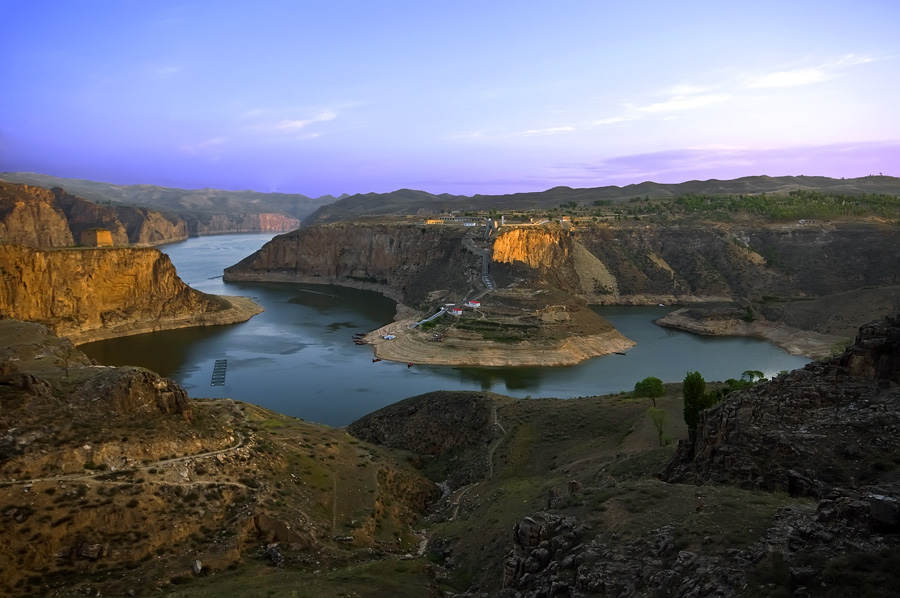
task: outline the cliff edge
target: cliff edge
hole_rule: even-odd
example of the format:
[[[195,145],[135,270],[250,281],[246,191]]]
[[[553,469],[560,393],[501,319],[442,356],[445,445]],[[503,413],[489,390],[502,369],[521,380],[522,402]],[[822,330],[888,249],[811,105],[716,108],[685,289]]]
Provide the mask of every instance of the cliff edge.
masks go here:
[[[115,248],[44,250],[17,245],[0,244],[0,270],[4,274],[0,280],[0,317],[27,320],[44,324],[57,334],[68,338],[77,344],[132,334],[192,326],[226,324],[244,321],[263,310],[248,298],[212,296],[196,291],[181,281],[167,255],[152,248]]]

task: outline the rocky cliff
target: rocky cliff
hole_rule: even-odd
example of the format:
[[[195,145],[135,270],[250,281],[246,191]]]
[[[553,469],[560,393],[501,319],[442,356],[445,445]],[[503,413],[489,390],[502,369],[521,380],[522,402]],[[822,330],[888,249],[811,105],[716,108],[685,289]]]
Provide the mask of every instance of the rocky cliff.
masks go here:
[[[228,213],[194,214],[190,213],[182,213],[190,236],[242,233],[273,232],[283,233],[297,229],[300,225],[300,220],[282,213],[230,212]]]
[[[480,264],[462,245],[463,233],[461,229],[407,225],[359,225],[343,224],[307,227],[275,238],[254,254],[225,270],[225,281],[250,280],[281,280],[330,284],[334,283],[379,291],[396,300],[415,305],[424,300],[430,291],[454,285],[467,286],[471,274]]]
[[[620,304],[692,303],[704,301],[735,301],[764,296],[791,299],[808,299],[868,287],[900,284],[900,231],[894,227],[856,223],[823,226],[779,225],[740,226],[731,224],[687,223],[662,226],[627,222],[582,226],[572,229],[557,227],[504,227],[493,241],[491,270],[501,287],[524,277],[582,296],[593,303]],[[340,223],[306,228],[277,238],[254,255],[226,270],[226,280],[303,280],[309,282],[363,283],[414,305],[432,291],[469,280],[479,264],[460,250],[466,231],[460,227]],[[512,266],[517,275],[505,275]]]
[[[723,402],[702,414],[695,441],[684,443],[668,468],[665,478],[674,481],[718,481],[804,496],[823,497],[835,487],[853,488],[880,482],[889,464],[900,462],[900,447],[891,440],[900,427],[900,317],[863,325],[853,345],[842,355],[827,361],[814,362],[803,368],[727,397]]]
[[[1,180],[49,188],[63,188],[80,197],[101,205],[134,206],[160,213],[170,214],[186,223],[189,236],[252,232],[285,232],[296,229],[303,218],[322,205],[336,201],[335,197],[310,198],[299,194],[267,193],[205,189],[192,190],[162,187],[151,185],[121,185],[77,179],[68,179],[32,173],[0,173]]]
[[[784,297],[813,297],[869,287],[900,284],[900,232],[894,227],[856,223],[822,226],[815,225],[743,226],[730,224],[686,223],[664,226],[623,223],[585,226],[570,230],[536,227],[503,231],[494,242],[494,261],[519,262],[540,270],[557,282],[605,303],[647,303],[720,299],[734,300],[765,294]]]
[[[488,444],[496,438],[498,431],[494,426],[492,413],[496,410],[492,396],[439,391],[403,400],[381,409],[350,424],[348,431],[354,436],[371,443],[412,452],[435,460],[428,467],[454,488],[475,482],[484,476]]]
[[[19,245],[0,244],[0,316],[44,323],[59,335],[81,342],[156,330],[207,324],[221,324],[245,320],[261,310],[247,299],[217,297],[195,291],[181,281],[167,256],[152,248],[120,248],[41,250]]]
[[[57,203],[55,194],[49,190],[25,185],[17,185],[0,182],[0,239],[10,243],[14,243],[37,247],[60,247],[75,245],[73,234],[69,227],[66,215]]]
[[[110,231],[115,245],[151,245],[187,239],[187,225],[181,219],[148,209],[122,205],[112,206],[93,203],[70,194],[60,188],[47,189],[26,185],[18,185],[0,181],[0,238],[11,243],[18,243],[36,247],[54,247],[71,246],[78,243],[82,231],[93,228],[103,228]]]

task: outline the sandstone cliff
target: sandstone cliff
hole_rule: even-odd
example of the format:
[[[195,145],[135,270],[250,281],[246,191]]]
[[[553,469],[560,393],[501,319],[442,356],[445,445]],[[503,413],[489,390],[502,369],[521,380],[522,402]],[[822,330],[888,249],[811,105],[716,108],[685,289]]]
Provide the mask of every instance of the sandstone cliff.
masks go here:
[[[494,261],[520,262],[543,272],[545,277],[603,303],[694,302],[700,300],[735,300],[764,294],[787,297],[813,297],[869,287],[900,284],[900,232],[894,227],[856,223],[827,226],[747,226],[705,223],[650,226],[626,223],[586,226],[571,230],[536,227],[501,231],[494,243]]]
[[[320,206],[338,199],[327,195],[316,199],[297,194],[266,193],[209,189],[193,190],[161,187],[152,185],[121,185],[77,179],[68,179],[32,173],[0,173],[0,179],[12,182],[40,186],[48,189],[58,187],[97,204],[117,206],[133,206],[156,213],[171,214],[172,218],[182,221],[178,226],[186,226],[186,233],[192,236],[218,234],[264,232],[286,232],[298,228],[301,219]]]
[[[8,183],[0,181],[0,238],[7,242],[24,244],[35,247],[59,247],[76,245],[83,230],[94,228],[103,228],[110,231],[115,245],[150,245],[187,239],[187,225],[181,219],[148,209],[122,205],[113,206],[96,204],[72,195],[59,188],[49,190],[38,187]]]
[[[694,303],[704,301],[734,301],[766,295],[791,299],[824,296],[866,287],[900,285],[900,231],[893,227],[855,223],[830,226],[745,226],[707,223],[649,226],[629,222],[580,227],[570,230],[557,227],[503,228],[492,242],[491,272],[501,287],[523,276],[581,296],[592,303],[619,304]],[[417,304],[432,291],[469,280],[479,264],[460,250],[467,232],[460,227],[427,227],[403,224],[340,224],[308,227],[276,238],[256,254],[225,270],[227,280],[297,280],[368,286],[411,304]]]
[[[73,246],[75,242],[65,214],[57,203],[55,194],[46,189],[0,182],[0,239],[10,243],[14,243],[37,247],[54,247]]]
[[[58,334],[79,343],[142,332],[207,324],[222,324],[245,320],[262,310],[246,299],[211,296],[195,291],[181,281],[167,256],[152,248],[126,248],[42,250],[16,245],[0,244],[0,316],[44,323]]]
[[[431,228],[409,225],[368,225],[337,224],[327,226],[307,227],[275,238],[258,251],[235,265],[225,269],[225,281],[250,280],[273,280],[336,284],[376,290],[396,300],[415,305],[423,301],[431,290],[451,286],[466,287],[471,274],[479,264],[462,246],[462,229]]]
[[[282,213],[230,212],[228,213],[194,214],[190,213],[182,213],[190,236],[242,233],[271,232],[287,232],[297,229],[300,225],[300,220]]]

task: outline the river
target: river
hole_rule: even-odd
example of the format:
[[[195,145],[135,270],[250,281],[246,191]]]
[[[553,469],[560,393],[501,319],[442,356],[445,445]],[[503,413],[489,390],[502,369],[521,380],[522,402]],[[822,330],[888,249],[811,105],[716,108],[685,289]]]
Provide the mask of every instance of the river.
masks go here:
[[[562,368],[460,368],[444,366],[412,366],[385,361],[373,363],[371,348],[352,343],[354,332],[367,332],[393,320],[394,302],[375,293],[340,287],[283,283],[224,283],[221,271],[261,247],[272,235],[251,234],[202,237],[160,247],[172,260],[184,282],[206,293],[250,296],[266,310],[246,323],[150,333],[86,344],[79,348],[104,365],[140,365],[178,381],[192,397],[235,398],[300,418],[340,427],[367,413],[407,397],[435,390],[488,390],[516,397],[550,397],[567,398],[628,391],[641,379],[653,375],[667,382],[681,381],[687,372],[697,370],[709,381],[740,377],[744,370],[760,370],[768,376],[805,365],[809,359],[791,355],[765,341],[740,337],[706,337],[660,327],[651,322],[674,309],[665,307],[596,307],[622,334],[638,343],[625,356],[613,355]],[[210,386],[214,362],[227,359],[225,386]]]

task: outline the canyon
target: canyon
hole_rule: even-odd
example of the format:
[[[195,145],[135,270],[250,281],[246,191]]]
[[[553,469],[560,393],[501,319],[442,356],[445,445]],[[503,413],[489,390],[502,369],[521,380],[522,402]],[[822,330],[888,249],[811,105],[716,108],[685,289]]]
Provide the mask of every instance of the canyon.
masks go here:
[[[62,189],[106,210],[140,211],[161,214],[178,228],[178,234],[140,241],[155,244],[175,241],[190,236],[261,232],[285,232],[297,228],[302,220],[320,206],[339,199],[329,196],[316,199],[297,194],[263,193],[248,191],[231,191],[211,189],[179,189],[147,185],[122,185],[77,179],[69,179],[34,173],[0,172],[0,181],[48,189]]]
[[[484,298],[477,314],[508,328],[515,322],[552,328],[556,323],[550,313],[582,314],[588,304],[695,305],[691,312],[677,312],[660,323],[706,334],[743,334],[767,338],[796,353],[819,358],[855,332],[853,322],[875,313],[887,313],[900,283],[900,233],[894,226],[865,221],[777,224],[680,221],[661,226],[628,220],[571,225],[505,226],[487,240],[461,226],[432,226],[407,222],[339,223],[306,227],[275,238],[258,252],[224,271],[226,281],[269,280],[340,284],[379,291],[402,303],[400,323],[368,336],[380,357],[401,361],[462,364],[478,361],[471,344],[450,354],[420,334],[404,331],[423,314],[433,314],[444,304],[461,302],[484,289],[479,250],[490,255],[490,272],[497,289]],[[490,358],[487,353],[528,353],[526,344],[505,347],[482,342],[482,356],[494,365],[527,364],[527,359]],[[559,357],[548,362],[561,365],[604,352],[600,349],[577,356]],[[459,327],[451,323],[437,331],[449,339]],[[575,338],[589,334],[589,327],[564,333]],[[619,352],[628,347],[608,345],[605,352]],[[399,337],[387,344],[378,339],[389,334]],[[555,298],[542,301],[541,293]]]
[[[34,186],[13,184],[0,181],[0,240],[37,247],[65,247],[79,244],[82,232],[94,228],[102,228],[110,231],[113,243],[120,246],[136,245],[143,246],[182,240],[188,237],[187,226],[182,220],[152,210],[131,206],[113,206],[96,204],[69,194],[60,188],[46,189]]]

